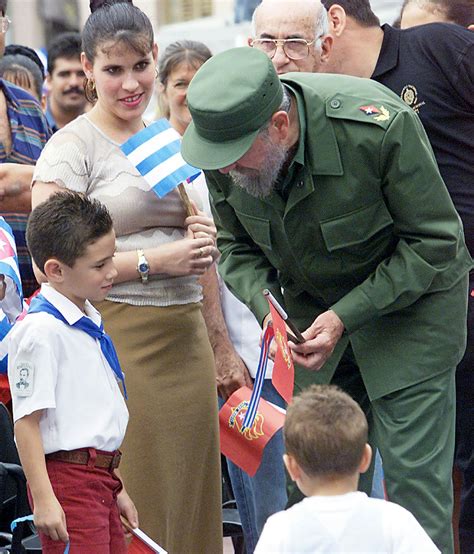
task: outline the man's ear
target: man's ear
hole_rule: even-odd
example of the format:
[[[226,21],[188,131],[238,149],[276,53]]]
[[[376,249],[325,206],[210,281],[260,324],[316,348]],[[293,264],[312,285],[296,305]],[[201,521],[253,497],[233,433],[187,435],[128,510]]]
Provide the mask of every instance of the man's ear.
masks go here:
[[[338,37],[342,34],[346,26],[347,18],[345,11],[343,7],[337,4],[333,4],[328,10],[328,14],[330,30],[331,35]]]
[[[320,59],[322,63],[326,63],[330,57],[331,52],[333,44],[333,37],[329,34],[325,36],[324,36],[321,41],[321,50]]]
[[[54,258],[50,258],[45,262],[44,269],[43,273],[46,275],[48,282],[60,283],[63,281],[64,273],[64,264],[58,260]]]
[[[364,448],[363,455],[362,455],[359,467],[359,473],[365,473],[368,469],[370,465],[372,457],[372,450],[369,444],[366,444]]]
[[[291,478],[294,482],[298,482],[301,478],[301,469],[299,465],[293,456],[289,454],[284,454],[283,459],[285,466]]]
[[[277,140],[281,144],[287,138],[289,131],[289,115],[285,111],[281,110],[274,113],[272,117],[271,122],[269,129],[270,135],[272,138]]]
[[[248,37],[247,40],[248,47],[249,46],[251,47],[253,45],[251,44],[254,39],[252,38],[254,37]]]

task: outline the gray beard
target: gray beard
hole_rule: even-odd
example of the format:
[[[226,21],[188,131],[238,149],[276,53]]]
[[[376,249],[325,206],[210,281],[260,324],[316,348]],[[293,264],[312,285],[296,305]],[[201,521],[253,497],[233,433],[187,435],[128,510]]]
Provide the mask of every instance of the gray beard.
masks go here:
[[[229,172],[232,179],[235,184],[243,189],[252,196],[258,198],[264,198],[269,196],[273,191],[280,172],[288,156],[288,151],[286,147],[274,145],[269,142],[272,146],[268,150],[263,166],[257,174],[248,174],[238,170],[234,170]]]

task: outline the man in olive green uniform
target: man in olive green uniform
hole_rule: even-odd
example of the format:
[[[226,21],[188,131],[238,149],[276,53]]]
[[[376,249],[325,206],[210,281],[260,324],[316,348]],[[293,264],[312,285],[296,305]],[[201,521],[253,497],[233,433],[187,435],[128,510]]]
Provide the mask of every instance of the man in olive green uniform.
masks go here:
[[[373,81],[335,75],[289,73],[279,80],[268,57],[257,49],[236,48],[213,57],[198,71],[188,90],[188,105],[194,119],[183,137],[182,153],[187,162],[205,169],[218,231],[218,245],[222,255],[220,270],[231,290],[251,308],[261,323],[268,318],[268,306],[261,290],[268,287],[284,305],[307,339],[302,345],[290,344],[297,367],[295,392],[313,382],[338,384],[358,399],[368,412],[373,439],[382,454],[389,498],[413,512],[444,553],[452,549],[450,517],[452,505],[451,472],[454,442],[454,370],[465,349],[467,274],[473,263],[464,244],[462,227],[437,168],[429,142],[416,115],[392,93]]]

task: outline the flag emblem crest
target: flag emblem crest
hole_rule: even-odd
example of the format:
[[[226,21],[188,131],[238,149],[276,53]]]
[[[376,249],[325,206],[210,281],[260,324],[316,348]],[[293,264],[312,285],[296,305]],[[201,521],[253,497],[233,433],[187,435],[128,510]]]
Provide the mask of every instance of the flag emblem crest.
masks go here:
[[[263,427],[264,423],[264,416],[258,411],[256,415],[251,427],[247,428],[242,427],[250,402],[244,401],[233,409],[229,419],[229,427],[233,429],[234,425],[245,439],[250,440],[255,440],[264,435]]]

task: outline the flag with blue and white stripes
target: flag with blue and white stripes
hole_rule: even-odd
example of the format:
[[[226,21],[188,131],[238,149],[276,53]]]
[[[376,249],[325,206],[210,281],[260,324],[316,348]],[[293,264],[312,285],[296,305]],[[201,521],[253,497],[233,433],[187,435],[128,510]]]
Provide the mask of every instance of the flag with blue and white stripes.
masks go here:
[[[23,308],[23,298],[16,246],[11,227],[6,222],[1,216],[0,218],[0,275],[4,276],[6,287],[5,296],[0,305],[4,313],[8,316],[9,320],[13,323]]]
[[[0,302],[0,373],[6,373],[7,365],[7,336],[15,321],[23,309],[23,300],[22,291],[16,246],[11,227],[6,222],[1,216],[0,219],[0,274],[4,276],[5,284],[6,285],[4,298]]]
[[[122,151],[145,179],[156,194],[161,198],[167,194],[181,183],[193,181],[200,174],[200,170],[186,163],[181,155],[181,137],[177,131],[172,128],[166,119],[160,119],[134,135],[121,146]]]

